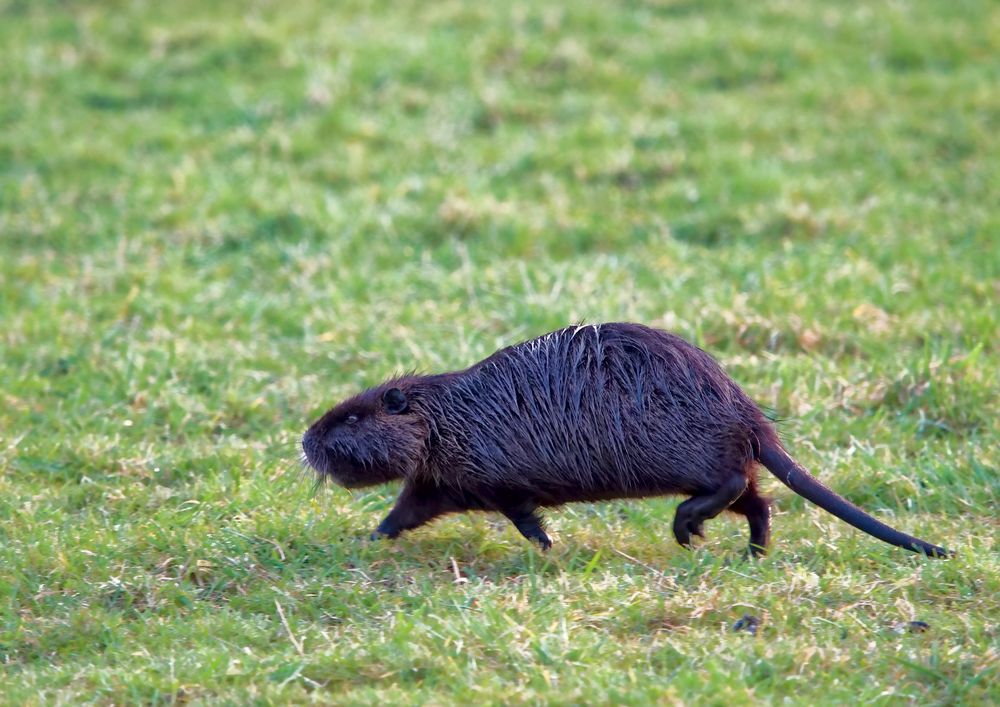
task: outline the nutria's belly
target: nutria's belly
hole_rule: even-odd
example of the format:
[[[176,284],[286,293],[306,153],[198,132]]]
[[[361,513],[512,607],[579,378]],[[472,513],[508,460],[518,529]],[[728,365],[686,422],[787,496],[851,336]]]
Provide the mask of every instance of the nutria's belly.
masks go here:
[[[578,502],[597,502],[623,498],[643,498],[666,495],[670,493],[679,493],[675,490],[670,491],[660,488],[650,488],[589,489],[582,488],[576,489],[568,489],[562,488],[548,492],[544,489],[536,489],[534,495],[536,501],[539,505],[549,507]]]
[[[501,484],[485,483],[461,484],[470,501],[486,510],[504,507],[510,499],[533,500],[537,505],[549,507],[578,502],[597,502],[623,498],[642,498],[678,494],[692,495],[701,492],[700,484],[693,485],[685,480],[679,480],[675,474],[664,473],[656,478],[640,480],[631,479],[625,484],[617,474],[592,475],[586,482],[573,481],[574,476],[566,473],[533,474],[529,473]]]

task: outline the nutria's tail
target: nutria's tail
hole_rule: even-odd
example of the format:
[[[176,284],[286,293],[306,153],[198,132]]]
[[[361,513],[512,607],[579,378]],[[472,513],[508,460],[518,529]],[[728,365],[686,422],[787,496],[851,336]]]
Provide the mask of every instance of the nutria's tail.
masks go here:
[[[759,457],[759,461],[781,481],[796,493],[853,526],[889,544],[933,557],[949,557],[952,553],[945,549],[899,531],[879,521],[834,492],[808,473],[805,469],[791,458],[778,442],[768,440],[762,435]]]

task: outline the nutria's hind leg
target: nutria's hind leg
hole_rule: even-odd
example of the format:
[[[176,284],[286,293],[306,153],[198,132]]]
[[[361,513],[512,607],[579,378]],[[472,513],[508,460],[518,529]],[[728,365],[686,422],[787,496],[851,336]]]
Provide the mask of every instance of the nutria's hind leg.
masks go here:
[[[751,480],[745,492],[730,506],[728,510],[744,515],[748,521],[750,529],[750,539],[749,552],[753,557],[765,556],[769,542],[771,513],[770,506],[770,499],[759,494],[757,488],[756,479],[751,476]]]
[[[733,504],[746,490],[747,480],[743,474],[731,475],[714,493],[693,496],[680,504],[677,509],[673,523],[673,531],[678,544],[689,548],[692,534],[704,538],[702,525],[704,521],[713,518]]]
[[[503,514],[511,521],[522,535],[529,540],[538,543],[543,551],[551,548],[552,542],[544,530],[543,523],[534,506],[527,504],[501,510]]]

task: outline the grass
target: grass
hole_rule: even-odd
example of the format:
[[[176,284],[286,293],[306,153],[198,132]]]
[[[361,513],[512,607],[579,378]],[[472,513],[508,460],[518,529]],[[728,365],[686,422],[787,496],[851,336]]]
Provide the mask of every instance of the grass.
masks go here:
[[[995,704],[1000,701],[1000,214],[995,197],[1000,177],[1000,11],[994,2],[723,2],[507,3],[44,2],[0,0],[0,703],[610,703]],[[361,540],[392,503],[394,489],[313,491],[296,464],[298,437],[312,418],[341,397],[403,369],[461,368],[501,346],[579,320],[635,320],[674,329],[713,352],[757,400],[778,412],[792,452],[831,486],[893,524],[957,550],[954,560],[933,562],[875,542],[767,480],[777,498],[774,553],[759,563],[739,561],[747,529],[734,518],[711,521],[708,542],[692,553],[674,546],[669,527],[677,499],[580,505],[549,513],[556,548],[544,556],[490,515],[451,517],[387,545]],[[731,628],[746,613],[759,618],[757,636]],[[931,625],[924,633],[899,629],[915,619]]]

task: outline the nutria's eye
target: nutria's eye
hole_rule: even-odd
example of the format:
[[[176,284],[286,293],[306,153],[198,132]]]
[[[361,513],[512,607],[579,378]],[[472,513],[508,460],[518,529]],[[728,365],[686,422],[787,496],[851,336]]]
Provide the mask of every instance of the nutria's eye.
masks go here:
[[[350,425],[354,425],[359,419],[356,414],[352,414],[347,416],[345,420],[346,424]]]
[[[382,399],[385,410],[388,414],[394,415],[404,413],[408,408],[408,401],[404,393],[397,388],[390,388],[384,392]]]

